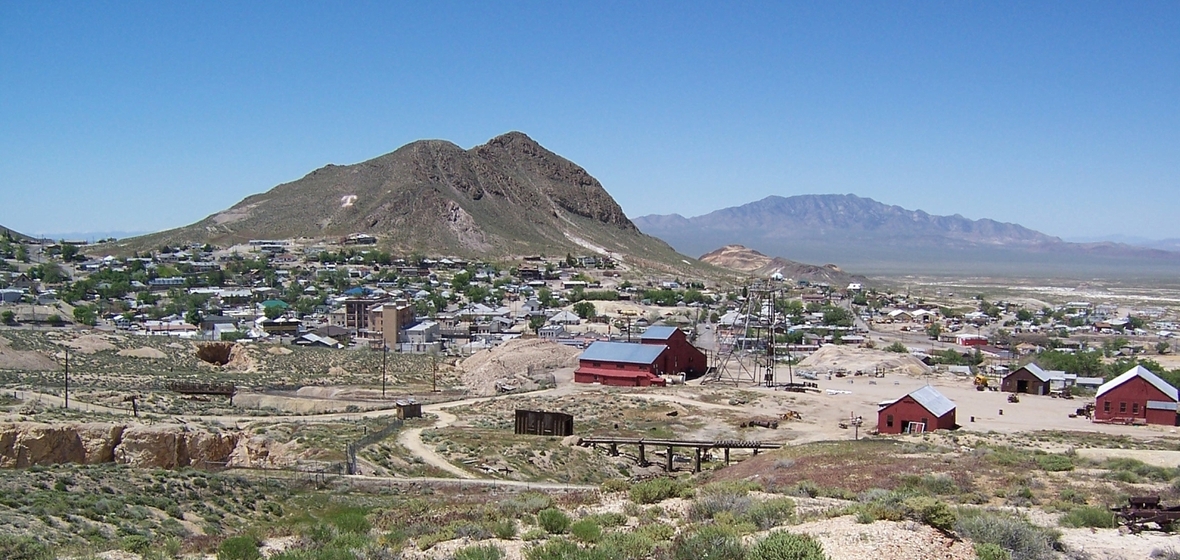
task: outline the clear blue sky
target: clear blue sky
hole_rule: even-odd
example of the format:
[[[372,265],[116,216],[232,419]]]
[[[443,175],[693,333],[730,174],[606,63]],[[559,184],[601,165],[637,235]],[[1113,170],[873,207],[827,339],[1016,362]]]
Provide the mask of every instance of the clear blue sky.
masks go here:
[[[851,193],[925,212],[1009,221],[1065,237],[1118,233],[1153,238],[1180,237],[1180,2],[763,2],[759,3],[611,2],[71,2],[0,0],[0,224],[28,233],[155,230],[185,225],[327,163],[354,164],[421,138],[444,138],[468,148],[506,131],[521,130],[594,174],[632,217],[652,213],[696,215],[778,194]]]

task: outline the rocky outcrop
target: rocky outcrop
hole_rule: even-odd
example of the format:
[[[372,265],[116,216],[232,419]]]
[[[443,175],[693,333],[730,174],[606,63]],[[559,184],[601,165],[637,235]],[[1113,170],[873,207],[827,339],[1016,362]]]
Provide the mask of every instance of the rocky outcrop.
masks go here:
[[[220,467],[228,463],[235,454],[244,458],[266,454],[256,451],[268,448],[265,441],[251,441],[244,451],[238,451],[239,443],[245,440],[237,433],[196,431],[177,425],[143,426],[96,423],[86,424],[49,424],[22,422],[0,425],[0,468],[20,468],[36,465],[67,463],[93,464],[111,462],[146,468],[177,468],[190,466],[198,468]],[[238,461],[237,466],[250,466],[248,462]]]

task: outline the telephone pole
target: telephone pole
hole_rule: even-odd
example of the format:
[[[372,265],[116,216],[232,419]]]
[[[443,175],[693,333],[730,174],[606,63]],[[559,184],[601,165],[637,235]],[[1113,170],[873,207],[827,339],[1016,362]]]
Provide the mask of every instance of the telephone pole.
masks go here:
[[[387,366],[386,368],[388,349],[388,344],[383,342],[383,346],[382,371],[382,397],[385,398],[386,392]]]
[[[64,404],[64,408],[69,408],[69,349],[70,348],[66,347],[65,352],[65,367],[64,369],[65,379]]]

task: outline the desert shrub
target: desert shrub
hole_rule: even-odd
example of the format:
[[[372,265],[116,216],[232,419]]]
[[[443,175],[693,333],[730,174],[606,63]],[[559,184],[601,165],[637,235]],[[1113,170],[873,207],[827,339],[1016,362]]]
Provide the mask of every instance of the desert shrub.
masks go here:
[[[525,558],[528,560],[580,560],[586,556],[576,543],[563,538],[554,538],[536,546],[528,548],[525,552]]]
[[[570,518],[565,512],[552,508],[539,511],[537,514],[537,520],[540,527],[551,534],[561,534],[566,532],[570,526],[571,522]]]
[[[909,352],[908,348],[904,344],[900,342],[894,342],[883,349],[884,351],[905,354]]]
[[[974,547],[974,551],[978,560],[1012,560],[1011,554],[1006,550],[995,544],[989,543],[977,543]]]
[[[778,531],[771,534],[754,545],[746,556],[747,560],[828,560],[821,545],[815,539],[808,535],[790,533],[785,531]]]
[[[820,489],[818,485],[808,480],[798,482],[792,486],[783,490],[781,493],[796,497],[811,498],[817,497],[820,493]]]
[[[643,525],[635,529],[634,533],[643,536],[657,542],[670,541],[675,535],[675,529],[667,524],[656,522]]]
[[[466,538],[477,541],[491,538],[493,535],[490,529],[482,524],[470,522],[461,522],[453,524],[454,534],[454,538]]]
[[[980,544],[993,544],[1010,553],[1013,560],[1047,560],[1055,558],[1054,550],[1058,537],[1056,533],[1035,526],[1022,518],[997,512],[983,511],[975,511],[962,514],[955,526],[956,533]]]
[[[532,528],[527,531],[521,535],[521,539],[528,542],[540,540],[544,539],[549,534],[541,528]]]
[[[616,512],[605,512],[588,516],[584,519],[590,519],[602,527],[617,527],[626,524],[627,520],[627,516]]]
[[[515,538],[517,534],[517,529],[516,522],[512,519],[501,519],[489,523],[488,529],[496,538],[506,540]]]
[[[752,505],[752,501],[744,490],[737,491],[729,489],[714,489],[708,492],[703,489],[701,493],[692,503],[688,512],[690,521],[704,521],[712,519],[719,513],[726,512],[730,513],[737,517],[745,514]]]
[[[1118,525],[1114,512],[1104,508],[1093,506],[1085,506],[1072,509],[1060,519],[1060,524],[1064,526],[1072,527],[1116,528]]]
[[[1086,496],[1082,493],[1072,488],[1067,487],[1061,490],[1059,494],[1060,499],[1063,501],[1076,504],[1085,504],[1087,500]]]
[[[689,528],[676,537],[672,542],[671,551],[672,560],[742,560],[745,555],[745,550],[739,537],[732,529],[718,525],[702,525],[695,528]]]
[[[141,535],[129,535],[120,540],[120,548],[125,551],[142,555],[150,549],[152,542],[148,537]]]
[[[1150,558],[1154,560],[1180,560],[1180,550],[1178,550],[1173,547],[1169,547],[1165,549],[1153,549]]]
[[[424,551],[430,549],[440,542],[446,541],[455,538],[454,531],[448,527],[434,532],[421,535],[415,538],[415,544],[419,549]]]
[[[569,533],[577,540],[584,543],[595,543],[601,538],[602,534],[601,526],[592,519],[582,519],[572,523],[569,527]]]
[[[936,495],[952,495],[959,492],[959,488],[954,479],[946,475],[909,475],[902,478],[899,489],[911,491],[917,493]]]
[[[1041,470],[1052,472],[1069,471],[1074,469],[1074,465],[1072,459],[1066,455],[1050,454],[1038,455],[1036,459],[1038,466]]]
[[[607,558],[611,560],[646,560],[653,557],[657,547],[658,542],[639,532],[612,532],[603,536],[596,548]]]
[[[623,480],[617,479],[609,479],[601,484],[600,487],[601,491],[605,493],[624,492],[630,489],[630,484]]]
[[[503,549],[494,545],[476,545],[457,550],[454,555],[454,560],[502,560],[505,556]]]
[[[262,557],[259,548],[259,543],[253,536],[242,535],[229,538],[223,541],[217,550],[217,560],[257,560]]]
[[[776,498],[756,503],[749,508],[742,519],[750,522],[760,530],[767,530],[783,523],[790,519],[795,511],[795,501],[789,498]]]
[[[372,526],[364,513],[358,510],[345,510],[329,516],[329,521],[342,533],[360,534],[362,535],[367,534],[371,531]]]
[[[517,495],[509,498],[500,502],[500,509],[504,514],[517,519],[526,514],[535,514],[540,511],[552,507],[553,503],[550,497],[544,494],[531,492]]]
[[[664,500],[679,496],[682,491],[686,488],[683,484],[673,479],[667,478],[657,478],[632,485],[629,491],[629,497],[633,502],[641,504],[648,504],[657,503]]]
[[[0,558],[15,560],[49,560],[53,557],[47,546],[30,537],[23,537],[12,535],[6,535],[0,534]]]
[[[907,517],[913,518],[933,528],[948,532],[953,530],[957,517],[956,513],[944,502],[925,497],[909,498],[904,503],[908,511]]]
[[[1178,469],[1159,467],[1146,464],[1141,461],[1130,458],[1112,458],[1105,461],[1103,467],[1113,472],[1107,474],[1107,478],[1111,478],[1125,482],[1137,482],[1141,479],[1165,482],[1180,475]]]

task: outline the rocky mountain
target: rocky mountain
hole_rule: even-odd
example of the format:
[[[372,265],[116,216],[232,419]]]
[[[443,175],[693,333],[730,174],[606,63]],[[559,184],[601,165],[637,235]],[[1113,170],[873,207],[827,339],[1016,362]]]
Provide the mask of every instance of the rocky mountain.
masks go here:
[[[770,257],[752,249],[739,245],[728,245],[701,256],[699,260],[722,268],[767,278],[779,273],[784,278],[822,283],[842,287],[854,282],[865,283],[869,281],[866,277],[847,273],[834,264],[826,264],[822,266],[801,263],[778,257]]]
[[[0,225],[0,238],[8,238],[10,237],[14,240],[19,240],[32,239],[28,236],[20,233]]]
[[[547,253],[613,254],[625,261],[682,267],[688,260],[661,241],[640,232],[604,188],[585,169],[548,150],[523,133],[513,131],[467,150],[445,140],[416,141],[388,154],[354,165],[326,165],[300,179],[248,198],[193,225],[117,243],[125,248],[146,247],[187,242],[207,242],[226,245],[253,239],[337,238],[356,233],[376,235],[381,245],[396,251],[486,257]]]
[[[1174,272],[1180,269],[1180,254],[1114,243],[1073,244],[1019,225],[986,219],[972,220],[959,215],[939,216],[889,205],[853,195],[805,195],[786,198],[777,196],[691,218],[675,215],[655,215],[636,218],[633,222],[644,232],[661,238],[683,253],[700,254],[720,245],[741,244],[766,254],[785,255],[802,261],[837,262],[870,273],[963,273],[1038,274],[1120,272],[1133,267],[1135,272]]]

